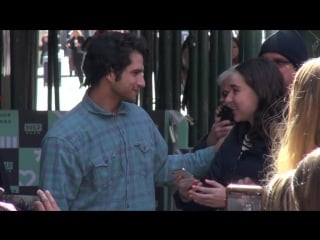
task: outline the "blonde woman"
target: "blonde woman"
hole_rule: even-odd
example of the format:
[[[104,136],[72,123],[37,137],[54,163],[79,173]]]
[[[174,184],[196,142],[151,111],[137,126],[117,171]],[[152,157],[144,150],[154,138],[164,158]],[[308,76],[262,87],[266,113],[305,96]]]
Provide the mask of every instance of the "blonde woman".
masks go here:
[[[275,160],[273,172],[278,173],[283,173],[295,168],[302,158],[316,147],[320,145],[320,62],[320,58],[313,58],[304,63],[300,69],[296,73],[291,89],[288,106],[288,116],[283,125],[281,125],[282,129],[279,129],[278,134],[280,140],[279,144],[275,142],[273,155]]]

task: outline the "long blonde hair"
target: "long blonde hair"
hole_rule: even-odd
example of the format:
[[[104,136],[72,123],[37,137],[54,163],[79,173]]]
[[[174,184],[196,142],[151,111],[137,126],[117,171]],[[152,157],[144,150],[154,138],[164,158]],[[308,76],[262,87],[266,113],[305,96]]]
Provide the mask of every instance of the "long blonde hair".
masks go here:
[[[317,147],[309,153],[298,163],[297,168],[287,171],[287,172],[275,174],[265,187],[264,209],[268,211],[286,211],[290,210],[309,211],[320,211],[320,187],[319,189],[320,181],[320,147]]]
[[[283,130],[279,129],[278,136],[279,134],[280,144],[274,152],[275,166],[275,173],[282,173],[295,168],[302,158],[320,144],[320,58],[312,58],[303,64],[296,74],[292,86],[289,101],[289,110],[287,119],[282,126],[284,127]]]
[[[296,203],[298,209],[302,211],[320,211],[320,187],[319,189],[320,181],[320,148],[316,148],[310,153],[299,163],[292,180],[293,188],[293,192]]]
[[[70,36],[72,37],[76,37],[83,36],[83,34],[81,30],[73,30],[70,32]]]
[[[289,172],[274,175],[265,188],[264,210],[269,211],[286,211],[297,210],[293,193],[293,187],[292,183],[294,174],[295,174],[295,170],[287,171]]]

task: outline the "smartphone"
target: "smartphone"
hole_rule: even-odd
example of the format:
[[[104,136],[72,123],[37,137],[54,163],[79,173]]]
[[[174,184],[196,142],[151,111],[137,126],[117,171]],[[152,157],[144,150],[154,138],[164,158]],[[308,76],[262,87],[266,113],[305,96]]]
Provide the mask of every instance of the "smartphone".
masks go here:
[[[256,185],[234,184],[229,184],[226,189],[226,210],[229,211],[262,211],[263,209],[263,187]]]
[[[225,105],[223,105],[221,109],[221,110],[218,115],[221,119],[221,121],[224,120],[229,120],[233,122],[234,120],[234,116],[233,111],[229,106]]]

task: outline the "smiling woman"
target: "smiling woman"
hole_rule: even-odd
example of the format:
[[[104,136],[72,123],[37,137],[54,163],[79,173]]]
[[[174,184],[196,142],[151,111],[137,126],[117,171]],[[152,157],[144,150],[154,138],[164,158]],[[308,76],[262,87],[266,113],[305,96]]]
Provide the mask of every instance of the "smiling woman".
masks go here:
[[[264,180],[265,168],[268,164],[268,160],[266,156],[270,156],[270,144],[273,139],[272,134],[275,125],[282,120],[281,115],[284,104],[285,88],[282,76],[275,64],[270,61],[263,58],[254,58],[243,62],[236,66],[233,73],[227,83],[230,89],[224,101],[233,109],[235,125],[225,139],[220,148],[206,177],[194,185],[190,188],[180,187],[175,196],[177,207],[186,210],[212,210],[225,209],[226,187],[229,183],[237,183],[247,181],[260,185],[262,180]]]

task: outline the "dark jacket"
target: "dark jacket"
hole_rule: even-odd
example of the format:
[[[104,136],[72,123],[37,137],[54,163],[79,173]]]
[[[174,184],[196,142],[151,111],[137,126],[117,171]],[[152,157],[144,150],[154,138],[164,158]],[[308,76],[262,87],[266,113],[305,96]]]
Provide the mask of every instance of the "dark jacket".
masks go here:
[[[266,156],[269,152],[267,145],[267,139],[259,139],[252,143],[252,147],[248,150],[243,152],[240,157],[241,148],[245,135],[249,129],[249,123],[238,123],[232,130],[220,148],[211,166],[206,178],[214,180],[226,186],[230,183],[246,177],[248,177],[257,182],[265,178],[263,170],[266,166]],[[180,198],[177,191],[174,195],[175,202],[177,207],[184,210],[218,210],[215,208],[209,208],[192,202],[188,203],[183,203]],[[205,147],[203,143],[201,147]]]

